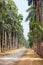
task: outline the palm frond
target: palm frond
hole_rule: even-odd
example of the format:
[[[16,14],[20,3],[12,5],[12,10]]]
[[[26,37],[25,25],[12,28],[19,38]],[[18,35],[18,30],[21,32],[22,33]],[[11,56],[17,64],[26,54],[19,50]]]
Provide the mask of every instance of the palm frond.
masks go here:
[[[35,10],[35,8],[36,7],[32,6],[25,11],[28,12],[32,10]]]
[[[31,21],[35,18],[36,12],[35,14],[35,10],[33,11],[34,10],[30,11],[26,19],[26,21],[30,20]]]

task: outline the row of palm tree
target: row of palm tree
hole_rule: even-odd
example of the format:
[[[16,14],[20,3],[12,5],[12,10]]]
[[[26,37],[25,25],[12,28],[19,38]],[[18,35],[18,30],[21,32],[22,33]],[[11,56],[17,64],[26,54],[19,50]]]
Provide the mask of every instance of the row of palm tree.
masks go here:
[[[18,13],[18,9],[14,1],[12,0],[0,0],[0,49],[2,53],[4,50],[14,49],[20,47],[24,44],[24,39],[23,30],[23,26],[21,24],[23,19],[23,15]]]
[[[30,32],[28,34],[29,39],[29,43],[30,47],[33,47],[34,43],[39,43],[43,41],[43,26],[41,22],[38,22],[37,18],[36,20],[37,16],[36,13],[37,15],[36,8],[37,10],[36,6],[36,2],[37,4],[36,0],[28,0],[28,5],[31,7],[27,9],[28,15],[26,19],[26,21],[30,20],[29,27],[30,25]]]

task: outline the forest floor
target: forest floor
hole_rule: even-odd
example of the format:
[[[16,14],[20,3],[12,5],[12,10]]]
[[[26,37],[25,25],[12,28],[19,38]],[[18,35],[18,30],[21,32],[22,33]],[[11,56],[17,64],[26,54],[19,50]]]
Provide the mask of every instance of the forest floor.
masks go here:
[[[43,58],[42,58],[35,52],[33,51],[35,50],[29,49],[28,50],[20,59],[19,57],[19,61],[18,61],[13,65],[43,65]]]

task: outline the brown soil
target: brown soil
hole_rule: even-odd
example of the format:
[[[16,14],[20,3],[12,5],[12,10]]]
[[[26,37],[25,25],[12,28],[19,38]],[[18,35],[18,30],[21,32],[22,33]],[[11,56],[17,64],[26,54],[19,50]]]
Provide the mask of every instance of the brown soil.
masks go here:
[[[20,49],[10,50],[2,52],[0,52],[0,57],[7,55],[18,52],[18,51],[23,50],[21,47]]]
[[[20,61],[18,61],[13,65],[43,65],[43,58],[39,58],[41,57],[37,54],[35,54],[37,53],[33,51],[35,50],[29,49],[28,50],[19,60]]]

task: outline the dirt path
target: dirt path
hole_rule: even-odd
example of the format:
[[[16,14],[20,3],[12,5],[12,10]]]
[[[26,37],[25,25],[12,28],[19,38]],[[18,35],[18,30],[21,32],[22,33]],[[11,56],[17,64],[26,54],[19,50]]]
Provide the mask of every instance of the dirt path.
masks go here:
[[[0,52],[0,57],[2,57],[8,55],[15,53],[24,49],[25,48],[18,48],[20,49],[10,50],[2,52]]]
[[[11,53],[11,54],[4,56],[0,58],[0,65],[14,65],[15,62],[18,61],[18,60],[27,50],[24,48],[20,49],[19,49],[16,51]]]
[[[39,58],[41,57],[33,51],[35,50],[29,49],[28,50],[24,55],[25,56],[23,56],[18,60],[20,61],[18,61],[13,65],[43,65],[43,58]]]
[[[23,48],[21,51],[19,50],[16,53],[12,53],[12,54],[3,57],[3,58],[0,58],[0,65],[43,65],[43,58],[40,57],[38,54],[35,53],[34,50],[31,49],[25,49]],[[27,52],[26,51],[27,51]],[[26,53],[25,53],[26,52]],[[24,54],[24,55],[23,54]],[[23,55],[23,56],[22,55]],[[22,57],[21,57],[22,56]]]

